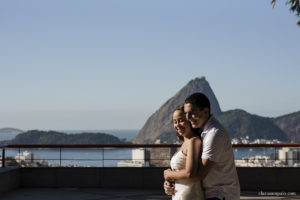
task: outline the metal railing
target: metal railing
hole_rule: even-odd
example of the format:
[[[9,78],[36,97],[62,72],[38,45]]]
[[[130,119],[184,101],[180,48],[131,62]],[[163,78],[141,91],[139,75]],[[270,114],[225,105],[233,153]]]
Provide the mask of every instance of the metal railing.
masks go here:
[[[179,144],[125,144],[103,145],[20,145],[14,144],[16,145],[4,145],[0,146],[2,150],[1,161],[3,167],[7,166],[36,167],[59,167],[66,166],[71,167],[82,166],[91,167],[89,166],[106,167],[130,167],[168,167],[170,159],[180,146]],[[280,144],[232,144],[235,155],[235,160],[237,167],[300,167],[300,143],[282,143]],[[38,153],[44,154],[42,159],[37,156]],[[51,155],[49,159],[49,151]]]
[[[30,145],[24,144],[20,145],[14,144],[16,145],[6,145],[0,146],[2,149],[2,167],[8,166],[15,166],[17,165],[25,167],[30,166],[49,167],[58,167],[65,166],[74,167],[82,165],[83,166],[112,167],[116,167],[118,163],[124,161],[122,166],[142,166],[155,166],[150,164],[150,149],[163,149],[167,150],[172,149],[176,149],[181,145],[163,144],[125,144],[95,145],[87,145],[83,144],[79,145]],[[63,155],[68,151],[72,153],[71,157],[76,153],[81,154],[87,149],[91,151],[87,152],[95,156],[84,155],[74,158],[69,158]],[[53,156],[41,158],[37,158],[35,154],[43,153],[42,150],[43,150],[49,153],[50,151],[55,152],[56,159]],[[151,159],[154,164],[156,160],[162,162],[170,160],[171,152],[168,157],[160,158],[159,155],[156,159],[154,153]],[[134,159],[134,162],[127,162],[132,160],[132,150],[140,150],[138,158]],[[27,157],[21,154],[25,152],[32,153]],[[77,163],[84,162],[84,164],[74,164],[68,161],[77,161]],[[8,153],[6,153],[13,149],[14,156]],[[119,155],[120,156],[116,157],[116,149]],[[52,163],[46,163],[46,161],[52,161]],[[69,163],[65,165],[64,161]],[[88,164],[90,161],[91,165]]]

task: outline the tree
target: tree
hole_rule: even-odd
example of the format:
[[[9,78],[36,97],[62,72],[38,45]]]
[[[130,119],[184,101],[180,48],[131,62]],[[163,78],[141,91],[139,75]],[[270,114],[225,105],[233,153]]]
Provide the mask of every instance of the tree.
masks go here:
[[[290,11],[294,12],[296,16],[299,20],[298,19],[297,25],[299,25],[300,27],[300,7],[299,0],[288,0],[285,2],[287,3],[285,4],[290,6]],[[276,0],[271,0],[271,4],[273,7],[274,9],[276,2]]]

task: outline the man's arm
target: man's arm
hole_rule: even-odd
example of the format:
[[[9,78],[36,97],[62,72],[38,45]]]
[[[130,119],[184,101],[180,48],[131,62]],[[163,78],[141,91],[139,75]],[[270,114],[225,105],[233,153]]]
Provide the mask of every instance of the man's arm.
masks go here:
[[[219,134],[219,130],[216,130],[209,133],[208,134],[205,139],[205,145],[203,145],[203,150],[201,155],[202,159],[202,163],[199,164],[198,170],[196,174],[192,177],[202,180],[209,174],[213,167],[220,158],[221,155],[222,157],[222,151],[224,151],[224,139],[222,134]]]
[[[200,159],[200,161],[198,161],[203,163],[199,163],[198,169],[197,172],[198,173],[192,174],[191,180],[196,181],[203,180],[207,175],[213,166],[214,164],[214,162],[207,159]],[[166,194],[169,195],[173,195],[174,193],[174,183],[169,181],[165,180],[164,185],[164,189]]]
[[[202,163],[199,164],[198,169],[196,174],[193,174],[192,178],[195,179],[202,180],[207,176],[209,172],[212,168],[214,164],[214,162],[208,159],[201,159]]]
[[[214,164],[214,162],[208,159],[203,159],[198,162],[200,162],[198,167],[198,171],[197,169],[196,173],[191,174],[190,179],[194,181],[197,181],[202,180],[207,176],[209,172],[212,168]],[[183,169],[181,170],[176,171],[176,172],[182,174],[180,173],[185,173],[185,170]],[[172,177],[175,179],[178,177]]]

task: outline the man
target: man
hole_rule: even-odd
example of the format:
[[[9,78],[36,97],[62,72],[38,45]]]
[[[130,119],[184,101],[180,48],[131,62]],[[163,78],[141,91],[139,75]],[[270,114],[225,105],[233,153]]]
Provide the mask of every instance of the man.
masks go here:
[[[203,185],[205,192],[205,196],[206,200],[240,200],[240,187],[234,161],[234,157],[230,138],[227,132],[217,120],[210,114],[210,103],[207,97],[201,93],[195,93],[186,98],[184,106],[184,110],[186,114],[186,117],[190,122],[193,128],[199,128],[201,132],[202,144],[202,166],[198,169],[197,174],[191,175],[196,178],[203,180]],[[166,193],[170,195],[175,190],[171,183],[165,181],[164,186]]]

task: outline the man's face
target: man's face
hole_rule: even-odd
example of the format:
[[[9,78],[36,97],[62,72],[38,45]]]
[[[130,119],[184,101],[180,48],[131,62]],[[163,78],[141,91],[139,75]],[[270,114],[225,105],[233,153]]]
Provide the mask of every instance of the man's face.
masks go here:
[[[199,128],[203,130],[205,124],[209,117],[209,109],[207,108],[202,109],[202,110],[198,107],[192,104],[188,103],[186,104],[184,104],[184,111],[186,115],[187,120],[189,120],[193,128]]]

